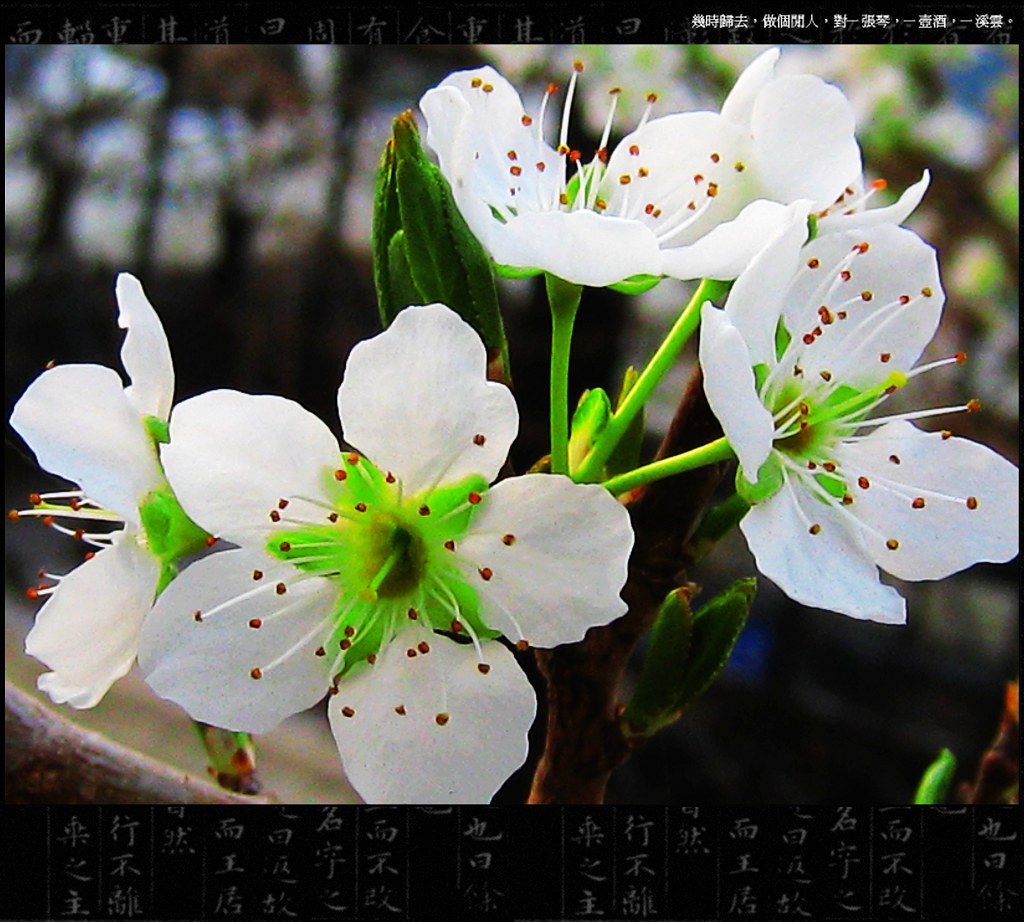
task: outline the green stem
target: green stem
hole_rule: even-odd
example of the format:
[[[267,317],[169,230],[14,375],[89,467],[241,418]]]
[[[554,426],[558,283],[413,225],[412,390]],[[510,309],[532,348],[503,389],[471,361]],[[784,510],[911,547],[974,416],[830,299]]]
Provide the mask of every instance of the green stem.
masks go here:
[[[707,444],[683,453],[659,460],[607,480],[603,484],[612,494],[621,494],[657,480],[734,457],[734,451],[724,436]]]
[[[670,367],[674,364],[683,348],[699,325],[701,307],[704,302],[720,297],[728,283],[705,278],[700,284],[683,310],[665,339],[612,416],[604,430],[573,475],[576,482],[589,482],[598,478],[603,467],[636,416],[641,410]]]
[[[552,318],[552,332],[550,380],[551,473],[568,473],[568,383],[569,361],[573,328],[582,293],[582,287],[565,281],[549,274],[546,278],[546,287]]]

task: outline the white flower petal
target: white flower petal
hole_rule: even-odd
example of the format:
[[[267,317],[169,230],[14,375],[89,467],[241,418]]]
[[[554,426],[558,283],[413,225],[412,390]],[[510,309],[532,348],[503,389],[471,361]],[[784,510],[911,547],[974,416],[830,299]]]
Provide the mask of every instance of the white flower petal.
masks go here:
[[[348,779],[365,800],[372,803],[487,803],[505,780],[527,758],[527,734],[536,713],[535,693],[512,655],[497,641],[482,644],[486,673],[481,672],[474,645],[456,643],[439,635],[429,635],[430,652],[409,659],[404,652],[424,639],[423,631],[406,630],[392,641],[373,666],[342,680],[329,705],[330,722]],[[438,714],[447,715],[445,723],[438,723]],[[406,713],[395,712],[400,705]]]
[[[759,250],[731,288],[725,307],[725,314],[743,336],[752,362],[774,365],[776,360],[776,330],[779,317],[786,304],[787,291],[799,264],[800,249],[807,236],[806,199],[786,207],[762,201],[753,203],[744,212],[751,212],[758,206],[772,206],[778,210],[771,213],[760,237],[751,234],[747,241],[749,248]],[[751,221],[751,231],[758,223]],[[725,231],[728,224],[719,229]],[[707,239],[716,235],[714,231]]]
[[[482,618],[488,626],[515,641],[525,637],[534,646],[549,647],[581,640],[590,627],[609,623],[627,610],[619,594],[626,580],[627,564],[634,538],[626,509],[600,486],[576,484],[564,476],[535,474],[506,479],[489,490],[468,532],[458,543],[458,561],[483,602]],[[490,570],[489,580],[482,579],[480,569]]]
[[[384,333],[356,345],[351,351],[337,399],[345,440],[364,454],[381,470],[390,471],[402,481],[405,495],[415,495],[440,483],[451,483],[471,474],[483,475],[489,482],[495,477],[518,430],[518,410],[509,388],[486,380],[486,352],[478,334],[455,313],[441,304],[404,309]]]
[[[524,139],[537,136],[538,126],[528,133],[521,121],[525,112],[519,93],[505,78],[490,66],[452,73],[422,97],[420,107],[427,121],[426,143],[437,153],[442,171],[446,173],[457,164],[480,160],[484,169],[508,168],[507,151],[522,149]],[[524,158],[529,151],[523,149],[518,155]],[[491,87],[485,93],[483,86]]]
[[[45,371],[30,385],[13,410],[10,423],[32,448],[42,467],[80,485],[89,498],[133,524],[139,524],[138,506],[144,495],[164,484],[155,448],[135,408],[126,397],[119,375],[111,369],[95,365],[62,365]]]
[[[759,199],[745,206],[735,218],[717,225],[689,246],[667,247],[662,252],[662,273],[671,277],[681,279],[711,278],[725,280],[737,278],[771,238],[787,225],[791,209],[781,204],[763,199]]]
[[[738,458],[745,476],[751,482],[756,482],[757,472],[771,451],[774,431],[773,417],[763,404],[756,391],[752,360],[743,336],[731,322],[726,312],[707,302],[702,309],[699,357],[704,377],[704,389],[711,407]]]
[[[734,218],[748,201],[756,197],[758,186],[750,171],[752,145],[748,134],[713,111],[674,114],[654,119],[623,138],[612,151],[600,188],[607,205],[604,215],[632,218],[664,238],[662,245],[669,249],[692,243],[720,223]]]
[[[820,261],[816,269],[803,268],[796,277],[786,300],[784,319],[797,349],[794,357],[809,379],[816,379],[822,369],[851,386],[863,388],[879,384],[894,370],[909,371],[934,335],[940,319],[944,299],[935,250],[909,229],[887,225],[819,237],[804,248],[801,259]],[[819,315],[822,305],[837,319],[824,325]],[[808,346],[799,347],[804,335],[820,329]],[[838,277],[842,265],[851,275],[845,282]],[[865,253],[853,253],[862,242],[870,245]],[[910,303],[900,304],[901,297]]]
[[[842,444],[833,452],[854,497],[851,511],[875,531],[875,535],[865,534],[864,540],[875,562],[888,572],[907,580],[940,579],[980,561],[1005,562],[1017,555],[1019,542],[1019,468],[986,446],[961,438],[943,439],[939,432],[924,432],[905,420],[886,424],[863,439]],[[866,477],[867,489],[854,486],[860,476]],[[891,538],[899,543],[891,550],[884,543]],[[913,506],[918,499],[924,502],[922,509]]]
[[[420,108],[427,122],[426,143],[437,155],[440,168],[447,177],[454,177],[457,170],[462,171],[468,168],[467,152],[463,143],[468,125],[473,116],[473,110],[460,87],[442,84],[427,91],[420,101]]]
[[[837,510],[802,492],[787,479],[787,485],[768,500],[753,507],[740,523],[740,527],[755,558],[758,570],[770,579],[791,598],[805,605],[838,612],[854,618],[896,624],[906,622],[905,600],[891,587],[880,583],[877,569],[860,542],[850,531]],[[808,529],[814,524],[821,525],[818,534],[811,534]]]
[[[557,200],[564,169],[563,160],[541,139],[542,126],[523,122],[525,114],[519,93],[490,66],[453,73],[421,98],[420,107],[427,121],[426,143],[437,153],[442,172],[448,180],[460,209],[470,228],[487,248],[499,244],[504,226],[492,215],[491,205],[508,217],[510,207],[519,212],[525,207],[552,207]]]
[[[855,136],[855,120],[851,105],[839,89],[809,75],[782,77],[764,86],[754,103],[751,124],[757,155],[758,174],[766,194],[776,200],[789,202],[804,198],[812,199],[821,209],[830,205],[861,172],[861,155]]]
[[[98,703],[113,683],[129,671],[136,657],[139,629],[153,602],[159,575],[159,562],[146,549],[140,546],[133,532],[122,532],[114,545],[101,551],[65,576],[37,615],[35,625],[26,637],[26,652],[45,663],[52,671],[39,677],[37,685],[57,703],[68,703],[77,708],[90,708]]]
[[[437,154],[441,171],[448,181],[461,213],[470,229],[486,248],[498,223],[487,202],[497,194],[497,202],[504,202],[508,195],[508,188],[500,189],[494,185],[499,174],[493,156],[488,156],[483,165],[478,162],[476,146],[479,139],[487,137],[486,131],[477,135],[473,109],[459,88],[443,86],[429,90],[421,100],[420,107],[427,121],[426,142]]]
[[[314,654],[330,632],[329,616],[337,597],[337,586],[325,578],[297,579],[298,571],[259,552],[244,550],[218,552],[189,566],[165,589],[144,625],[139,646],[139,665],[147,682],[157,694],[181,705],[194,719],[228,729],[256,733],[267,731],[285,718],[311,706],[328,692],[333,657]],[[217,612],[215,607],[232,599],[241,600]],[[278,594],[277,583],[286,583],[287,592]],[[259,629],[249,626],[252,618],[262,621]],[[263,671],[257,680],[250,673],[255,667]],[[290,651],[290,655],[276,665],[269,664]],[[202,621],[195,621],[195,611],[205,612]],[[255,581],[254,569],[265,574]],[[239,597],[260,590],[247,599]]]
[[[251,543],[275,528],[269,517],[281,498],[324,496],[324,474],[339,463],[338,441],[322,421],[291,400],[274,396],[253,396],[230,390],[218,390],[202,394],[175,406],[170,425],[171,443],[162,447],[161,455],[169,481],[187,514],[210,533],[241,544]]]
[[[722,106],[721,113],[723,117],[743,128],[749,128],[752,117],[754,104],[759,93],[774,77],[775,66],[780,56],[780,49],[772,48],[760,55],[750,63],[740,75]]]
[[[151,415],[165,421],[169,418],[174,390],[174,374],[169,345],[162,324],[146,296],[139,281],[130,274],[122,273],[117,277],[116,294],[119,307],[118,326],[128,331],[121,351],[122,363],[132,383],[125,391],[140,416]]]
[[[640,222],[601,215],[591,211],[548,212],[524,212],[493,234],[491,251],[494,260],[501,265],[532,267],[545,271],[575,284],[598,287],[613,284],[635,275],[658,275],[661,270],[661,256],[654,234]]]
[[[886,224],[901,225],[921,202],[930,182],[930,172],[925,169],[921,179],[906,189],[897,202],[885,207],[863,209],[852,214],[832,213],[819,220],[819,233],[824,234]]]

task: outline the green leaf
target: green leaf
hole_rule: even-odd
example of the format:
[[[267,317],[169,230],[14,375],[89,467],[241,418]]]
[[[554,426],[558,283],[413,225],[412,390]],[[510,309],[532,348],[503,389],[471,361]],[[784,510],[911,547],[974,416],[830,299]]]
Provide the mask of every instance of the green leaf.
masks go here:
[[[625,370],[615,406],[616,412],[622,407],[626,399],[639,379],[640,374],[634,366],[630,365]]]
[[[622,732],[628,737],[645,737],[679,717],[679,678],[685,674],[690,653],[693,630],[693,620],[689,605],[689,592],[683,589],[676,589],[668,594],[661,606],[649,633],[647,652],[633,696],[621,717]]]
[[[402,306],[395,308],[394,314],[406,306],[413,304],[421,303],[421,296],[412,279],[405,247],[405,233],[400,228],[392,237],[387,248],[387,267],[389,286],[389,296],[394,304]]]
[[[371,241],[372,245],[374,280],[382,322],[387,325],[408,302],[395,297],[394,280],[395,273],[401,271],[408,272],[407,263],[392,270],[390,249],[393,238],[401,231],[401,221],[395,182],[395,163],[394,140],[388,139],[375,179],[374,206]],[[411,280],[407,285],[399,281],[400,288],[411,287]]]
[[[955,756],[949,749],[943,748],[935,760],[925,771],[919,784],[913,801],[915,805],[925,805],[942,804],[946,802],[957,764]]]
[[[724,667],[747,620],[756,591],[756,579],[749,577],[738,580],[693,614],[693,633],[690,658],[685,674],[677,692],[676,707],[681,711],[707,689]]]
[[[382,321],[387,325],[408,305],[441,302],[451,308],[476,330],[491,354],[498,357],[502,376],[508,378],[507,344],[500,313],[491,259],[469,229],[457,207],[446,179],[424,153],[412,112],[407,110],[393,120],[393,138],[387,143],[376,179],[373,230],[374,275]]]

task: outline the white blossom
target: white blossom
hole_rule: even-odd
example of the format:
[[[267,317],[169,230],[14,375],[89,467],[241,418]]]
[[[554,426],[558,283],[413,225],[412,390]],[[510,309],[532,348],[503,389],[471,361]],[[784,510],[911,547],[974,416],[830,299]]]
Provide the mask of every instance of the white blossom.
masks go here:
[[[779,52],[775,48],[758,57],[741,75],[719,112],[688,112],[650,119],[650,104],[637,129],[624,137],[610,154],[607,149],[618,90],[613,90],[611,110],[597,151],[585,166],[582,153],[568,146],[570,106],[581,64],[577,64],[567,90],[557,147],[545,141],[545,112],[555,88],[551,86],[535,117],[527,114],[517,91],[491,67],[454,73],[424,95],[420,105],[428,123],[427,142],[434,150],[464,218],[498,265],[514,272],[547,272],[581,285],[604,286],[639,277],[735,278],[785,218],[785,205],[806,198],[814,210],[827,209],[861,173],[861,161],[850,104],[838,89],[811,75],[774,77]]]
[[[491,487],[518,429],[518,412],[509,389],[485,379],[486,349],[473,329],[442,304],[406,309],[384,333],[353,348],[337,400],[345,440],[359,451],[343,451],[326,425],[289,399],[217,390],[184,402],[174,411],[163,461],[184,507],[203,527],[239,546],[194,563],[162,594],[144,632],[139,660],[150,686],[204,722],[257,734],[330,694],[328,715],[348,779],[366,800],[381,802],[487,801],[527,754],[527,732],[535,715],[535,696],[512,653],[497,637],[545,647],[580,640],[590,626],[606,624],[626,610],[620,596],[633,537],[626,511],[601,486],[573,484],[567,477],[535,474],[507,479]]]
[[[92,364],[59,365],[43,372],[27,389],[12,411],[11,425],[24,438],[42,467],[78,485],[76,489],[32,496],[32,508],[13,513],[11,517],[39,516],[53,528],[94,547],[84,563],[65,576],[43,573],[47,582],[29,591],[33,597],[48,597],[27,637],[25,650],[53,670],[40,676],[37,684],[56,702],[86,708],[96,705],[116,679],[127,673],[135,659],[140,626],[154,599],[166,560],[162,552],[174,507],[158,458],[154,432],[167,424],[173,394],[174,376],[166,335],[138,280],[126,273],[117,277],[118,324],[127,331],[120,358],[131,382],[126,388],[116,370]],[[87,528],[98,523],[124,526],[118,530],[91,532]],[[159,534],[147,534],[147,524],[159,527]]]
[[[962,354],[918,366],[919,358],[938,327],[943,302],[935,251],[908,229],[884,225],[826,234],[801,247],[807,230],[801,215],[795,214],[787,230],[765,248],[737,280],[722,311],[708,303],[703,308],[700,353],[708,399],[740,461],[737,486],[754,504],[740,524],[760,570],[796,601],[860,618],[899,624],[906,619],[904,600],[894,588],[879,582],[878,567],[903,580],[939,579],[980,561],[1006,562],[1018,552],[1018,469],[986,446],[943,432],[925,432],[909,420],[977,408],[976,404],[880,415],[875,411],[915,376],[964,360]]]

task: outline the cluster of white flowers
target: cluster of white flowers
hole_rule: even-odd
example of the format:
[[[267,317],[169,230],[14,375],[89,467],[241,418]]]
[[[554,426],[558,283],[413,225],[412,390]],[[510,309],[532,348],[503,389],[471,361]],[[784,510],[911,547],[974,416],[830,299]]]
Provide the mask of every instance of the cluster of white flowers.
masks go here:
[[[937,579],[981,561],[1006,562],[1018,552],[1018,506],[999,499],[1017,496],[1018,468],[984,445],[916,428],[909,419],[974,408],[973,404],[870,419],[866,415],[912,377],[946,362],[914,367],[938,327],[943,301],[935,250],[901,225],[922,200],[930,180],[928,172],[889,207],[864,207],[883,181],[865,182],[851,105],[838,89],[811,75],[774,76],[779,51],[773,48],[747,66],[718,113],[693,112],[649,118],[606,154],[614,103],[598,150],[588,164],[566,142],[573,91],[582,66],[578,64],[568,85],[557,149],[544,142],[544,113],[555,87],[550,85],[535,119],[526,114],[516,89],[490,67],[452,74],[421,99],[428,137],[467,222],[499,265],[518,273],[544,271],[581,285],[609,285],[647,275],[735,280],[723,311],[708,302],[702,310],[700,356],[708,398],[742,467],[739,485],[754,505],[740,525],[763,573],[801,603],[881,622],[905,621],[904,601],[896,590],[879,582],[875,565],[905,580]],[[814,223],[816,238],[808,242],[808,218]]]
[[[84,565],[32,591],[48,596],[25,647],[51,669],[38,682],[56,701],[91,708],[137,658],[149,686],[202,722],[257,734],[328,695],[330,722],[347,776],[365,800],[385,802],[487,801],[524,758],[536,698],[511,649],[571,643],[619,616],[633,538],[628,512],[605,487],[541,473],[497,480],[519,427],[517,407],[508,387],[487,380],[485,348],[476,332],[443,304],[408,308],[384,332],[352,349],[337,398],[345,448],[325,424],[289,399],[217,389],[172,406],[174,379],[166,336],[137,279],[122,274],[116,288],[129,388],[113,370],[87,364],[45,370],[20,399],[10,419],[45,468],[76,483],[75,491],[33,496],[31,514],[98,547]],[[611,285],[649,277],[736,279],[724,308],[703,305],[700,348],[706,393],[740,464],[737,484],[753,506],[740,525],[763,573],[802,603],[877,621],[905,621],[904,599],[878,579],[877,566],[903,579],[935,579],[982,560],[1003,561],[1017,553],[1017,468],[983,445],[918,429],[909,421],[938,411],[868,417],[891,393],[941,362],[914,367],[939,323],[943,299],[934,249],[900,224],[922,199],[928,175],[887,208],[864,209],[873,186],[864,182],[851,109],[839,90],[812,76],[774,77],[775,50],[747,68],[719,112],[649,115],[608,154],[612,115],[591,161],[567,146],[569,109],[579,67],[568,85],[558,146],[545,142],[545,113],[554,87],[531,118],[513,87],[490,67],[453,74],[422,98],[428,138],[466,222],[501,268],[514,273],[546,272],[579,285]],[[180,561],[216,537],[232,544],[178,570]],[[122,526],[99,534],[59,524],[61,518]]]
[[[872,190],[864,188],[852,109],[840,90],[811,75],[776,77],[774,71],[780,53],[775,48],[761,55],[744,71],[719,112],[687,112],[650,119],[654,97],[638,128],[624,137],[609,155],[607,148],[618,91],[612,92],[609,116],[599,146],[585,166],[582,153],[567,146],[570,109],[581,64],[573,71],[566,93],[557,148],[544,141],[546,108],[557,87],[550,85],[537,114],[528,115],[516,90],[491,67],[454,73],[424,95],[420,105],[428,127],[427,136],[467,223],[498,263],[515,273],[544,271],[580,285],[605,286],[644,276],[735,279],[788,216],[786,205],[803,200],[807,210],[836,225],[899,222],[917,206],[927,186],[927,176],[891,207],[864,212],[862,206]]]
[[[486,801],[527,755],[526,737],[536,712],[535,694],[512,654],[497,638],[545,647],[581,640],[589,627],[608,623],[626,610],[619,596],[633,539],[627,511],[602,487],[537,474],[507,479],[491,487],[518,431],[517,406],[507,386],[486,381],[486,351],[474,330],[443,304],[409,308],[383,333],[352,349],[337,400],[348,450],[342,450],[327,426],[292,400],[223,390],[204,393],[170,409],[174,379],[164,330],[134,277],[121,275],[117,289],[122,325],[130,330],[121,356],[133,384],[124,389],[116,372],[96,366],[64,366],[45,371],[17,404],[11,421],[46,468],[82,485],[64,508],[41,496],[25,514],[57,515],[124,523],[122,531],[86,537],[108,547],[51,587],[26,649],[53,669],[39,680],[55,700],[90,708],[137,658],[151,688],[184,706],[193,718],[230,729],[259,733],[330,695],[329,717],[348,778],[366,800],[387,802]],[[238,546],[192,563],[153,602],[166,558],[144,510],[170,480],[176,500],[205,531]],[[171,424],[160,455],[147,423],[151,416]]]

